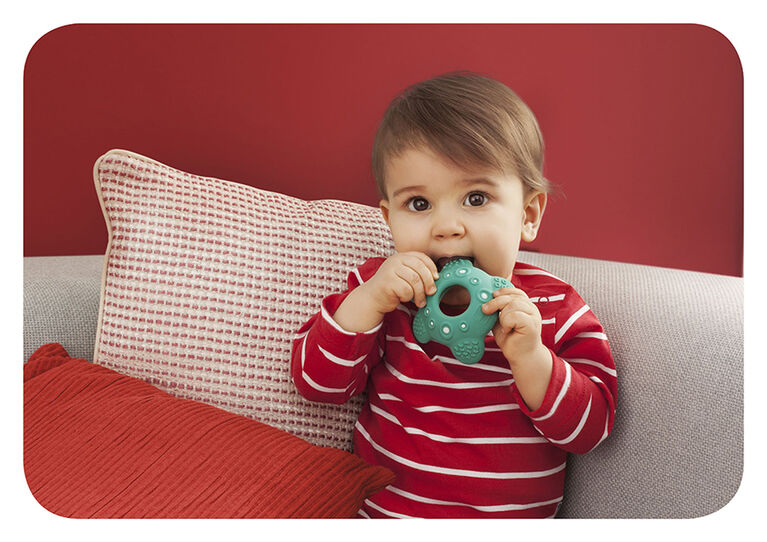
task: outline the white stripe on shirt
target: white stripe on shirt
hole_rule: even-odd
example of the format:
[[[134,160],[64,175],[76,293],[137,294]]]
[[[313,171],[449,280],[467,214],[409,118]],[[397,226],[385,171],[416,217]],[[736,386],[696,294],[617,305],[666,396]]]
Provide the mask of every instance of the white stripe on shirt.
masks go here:
[[[535,297],[529,298],[531,302],[536,303],[544,303],[564,300],[566,294],[560,294],[556,295],[550,296],[545,296]]]
[[[306,337],[304,337],[302,341],[301,354],[301,374],[304,381],[316,390],[328,393],[346,393],[351,388],[354,383],[350,383],[346,388],[331,388],[320,385],[311,379],[304,369],[305,363],[305,357]]]
[[[412,350],[417,351],[423,352],[423,349],[418,344],[407,341],[403,336],[393,336],[386,334],[386,341],[399,342],[403,343],[405,347],[406,347]]]
[[[557,440],[549,439],[550,442],[554,444],[559,445],[567,444],[573,441],[577,437],[584,426],[589,415],[593,396],[590,396],[590,398],[584,413],[578,425],[574,431],[569,436],[562,440]]]
[[[592,375],[592,376],[587,377],[592,381],[602,385],[606,387],[603,381],[597,377]]]
[[[365,504],[383,514],[389,517],[404,519],[414,519],[415,517],[390,511],[384,508],[377,504],[373,503],[370,499],[365,499]]]
[[[362,278],[359,272],[359,270],[355,267],[353,270],[353,272],[356,277],[358,281],[358,285],[361,285],[365,282]]]
[[[512,379],[495,382],[464,382],[452,383],[412,378],[401,373],[386,361],[383,362],[387,369],[394,377],[403,382],[412,384],[425,385],[454,389],[472,389],[494,387],[510,386],[515,381]]]
[[[345,335],[350,336],[356,335],[355,334],[344,329],[331,317],[323,305],[321,305],[321,317],[337,331]]]
[[[460,408],[454,408],[437,405],[430,405],[419,407],[409,406],[413,409],[423,413],[440,412],[447,412],[470,415],[501,411],[516,410],[520,408],[518,404],[512,403],[504,404],[489,405],[480,407]],[[402,399],[391,394],[380,393],[378,396],[381,400],[390,400],[404,402]]]
[[[598,442],[592,447],[590,451],[597,447],[601,442],[605,440],[609,433],[608,429],[609,425],[610,414],[609,409],[606,414],[606,418],[604,431],[602,436]]]
[[[477,505],[460,502],[445,501],[434,499],[411,493],[390,485],[385,490],[411,500],[427,504],[454,506],[462,506],[471,508],[485,512],[499,512],[524,510],[558,503],[562,501],[562,496],[548,501],[522,504],[482,505]]]
[[[438,434],[430,433],[414,427],[404,426],[397,417],[375,405],[368,403],[371,411],[399,426],[407,433],[410,434],[423,436],[437,442],[450,443],[479,444],[478,445],[488,444],[490,445],[507,444],[537,444],[547,442],[546,439],[539,437],[450,437]]]
[[[585,313],[591,308],[587,305],[584,305],[570,317],[556,333],[555,335],[554,342],[557,343],[571,326]]]
[[[358,420],[354,426],[360,433],[370,444],[375,450],[393,460],[408,467],[427,472],[457,476],[462,476],[486,479],[521,479],[540,478],[550,476],[563,470],[566,466],[566,461],[556,467],[544,471],[514,472],[475,471],[471,470],[456,469],[425,464],[413,461],[398,455],[384,448],[373,440],[366,430]]]
[[[436,355],[430,358],[433,361],[438,361],[446,364],[450,364],[468,368],[497,372],[512,375],[511,370],[507,368],[494,366],[480,363],[472,364],[466,364],[459,361],[454,358],[440,355]],[[402,336],[398,336],[386,335],[386,340],[389,341],[402,343],[406,347],[412,350],[425,353],[420,345],[408,341]],[[493,349],[487,348],[488,351]],[[500,348],[496,350],[500,352]]]
[[[541,269],[515,269],[513,270],[513,274],[520,275],[539,275],[548,276],[556,279],[564,283],[564,281],[558,277],[552,274]]]
[[[367,357],[366,353],[354,360],[350,360],[338,357],[332,354],[323,348],[321,346],[317,345],[318,348],[327,359],[332,362],[343,366],[350,367],[354,367]]]
[[[608,340],[607,336],[605,333],[601,332],[582,332],[577,335],[573,338],[595,338],[603,340]]]
[[[571,379],[571,368],[569,364],[565,361],[565,378],[561,388],[551,408],[548,413],[540,417],[532,418],[535,421],[542,421],[547,419],[553,415],[556,411],[560,403],[564,397],[569,388],[570,383]]]
[[[396,308],[396,310],[399,310],[405,313],[410,317],[413,317],[415,313],[409,310],[408,308],[401,304],[399,304]]]
[[[617,373],[615,369],[609,368],[601,363],[592,360],[580,358],[567,358],[566,361],[570,363],[590,365],[598,368],[604,372],[614,377],[617,377]]]

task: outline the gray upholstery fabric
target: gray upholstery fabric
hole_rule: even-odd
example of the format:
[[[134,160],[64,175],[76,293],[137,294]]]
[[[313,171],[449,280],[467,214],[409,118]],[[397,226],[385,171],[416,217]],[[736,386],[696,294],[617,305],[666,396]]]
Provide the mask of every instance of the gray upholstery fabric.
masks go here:
[[[94,347],[99,305],[101,275],[104,259],[104,255],[85,256],[37,257],[24,258],[24,360],[26,361],[36,348],[46,343],[55,342],[61,343],[71,356],[92,360]]]
[[[565,497],[559,516],[587,518],[686,518],[707,515],[726,505],[738,489],[743,467],[743,279],[637,265],[523,252],[519,259],[544,268],[575,286],[603,323],[615,357],[619,383],[617,415],[613,434],[591,453],[569,458]],[[73,355],[92,359],[103,256],[25,258],[24,359],[44,342],[60,342]]]
[[[571,283],[591,307],[606,329],[617,367],[619,383],[615,427],[610,437],[589,454],[569,458],[566,491],[560,517],[680,518],[697,517],[717,511],[733,497],[739,486],[743,467],[743,281],[739,278],[669,269],[576,258],[526,253],[519,259],[544,268]]]

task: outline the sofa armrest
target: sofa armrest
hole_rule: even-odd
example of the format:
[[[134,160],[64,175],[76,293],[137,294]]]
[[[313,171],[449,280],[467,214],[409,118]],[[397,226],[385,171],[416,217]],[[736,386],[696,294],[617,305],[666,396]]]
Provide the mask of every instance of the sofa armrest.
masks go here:
[[[51,342],[61,343],[72,356],[92,361],[100,297],[101,277],[104,255],[83,256],[29,257],[24,258],[24,362],[41,345]]]
[[[618,391],[616,416],[613,433],[597,448],[584,456],[569,456],[566,489],[560,516],[588,518],[686,518],[707,515],[726,505],[739,488],[743,467],[743,278],[639,265],[551,255],[523,253],[522,260],[544,268],[575,286],[600,320],[608,336],[618,372]]]

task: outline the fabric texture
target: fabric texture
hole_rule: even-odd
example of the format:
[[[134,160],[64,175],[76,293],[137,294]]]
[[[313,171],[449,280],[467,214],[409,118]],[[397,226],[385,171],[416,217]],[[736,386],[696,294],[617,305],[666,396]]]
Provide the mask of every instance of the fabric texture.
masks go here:
[[[279,427],[314,443],[350,450],[350,432],[360,407],[358,399],[345,405],[321,405],[301,399],[289,379],[290,343],[296,331],[316,310],[321,298],[343,287],[347,271],[369,258],[393,252],[388,230],[377,208],[333,200],[307,201],[227,181],[191,175],[126,151],[111,151],[96,161],[94,179],[109,231],[94,362],[148,382],[179,397],[198,400]]]
[[[142,381],[68,355],[59,343],[40,346],[24,368],[24,467],[30,489],[42,506],[60,516],[84,518],[290,518],[353,517],[364,499],[386,486],[394,476],[384,468],[371,466],[350,453],[337,449],[320,447],[268,425],[201,403],[174,397]]]
[[[692,518],[711,514],[726,505],[738,490],[743,472],[743,380],[744,374],[743,311],[744,295],[742,278],[656,267],[543,254],[526,253],[523,259],[566,278],[585,297],[606,328],[619,375],[617,408],[613,434],[603,444],[589,454],[569,458],[565,496],[559,516],[599,518]]]
[[[385,259],[376,257],[348,275],[348,290],[324,298],[321,310],[301,330],[293,345],[292,378],[303,395],[314,400],[341,402],[367,389],[367,399],[355,427],[354,450],[370,463],[387,466],[397,475],[394,483],[366,501],[361,513],[368,517],[552,517],[562,501],[567,452],[588,453],[609,435],[615,411],[616,371],[604,330],[584,300],[568,284],[540,268],[517,262],[511,280],[537,305],[542,317],[541,337],[552,358],[552,377],[540,407],[531,412],[519,393],[507,361],[490,333],[485,339],[485,354],[477,364],[466,365],[454,359],[448,347],[434,342],[419,345],[412,332],[412,321],[418,307],[408,302],[387,314],[380,325],[365,333],[350,333],[339,326],[331,317],[351,291],[374,275]]]
[[[611,436],[587,455],[569,455],[565,486],[565,497],[557,517],[574,518],[686,518],[707,515],[725,506],[738,490],[743,470],[743,278],[523,251],[519,260],[541,267],[571,283],[586,300],[605,328],[620,376],[615,424]],[[25,351],[33,352],[40,345],[38,332],[31,332],[27,322],[44,321],[57,311],[66,317],[91,310],[101,278],[101,266],[92,261],[103,257],[75,257],[87,271],[78,280],[89,284],[88,295],[73,299],[67,295],[72,264],[67,257],[25,258]],[[355,413],[346,430],[350,450]],[[88,338],[77,339],[93,343],[95,324]],[[37,290],[49,291],[49,295],[26,295]],[[60,329],[67,329],[67,322],[56,322]]]
[[[68,256],[24,258],[24,342],[23,361],[27,360],[41,344],[60,342],[74,357],[92,359],[99,304],[100,284],[99,278],[103,264],[103,256]]]

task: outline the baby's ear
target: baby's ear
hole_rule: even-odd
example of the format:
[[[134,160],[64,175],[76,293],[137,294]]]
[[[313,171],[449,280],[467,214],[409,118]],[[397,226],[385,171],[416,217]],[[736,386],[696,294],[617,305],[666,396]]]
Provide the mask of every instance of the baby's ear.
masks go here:
[[[523,221],[521,234],[522,240],[528,243],[534,241],[537,236],[538,231],[547,203],[547,194],[542,192],[534,191],[525,197],[525,203],[523,213]]]
[[[382,199],[379,203],[379,207],[382,213],[384,219],[388,226],[389,224],[390,226],[389,217],[389,204],[388,200]]]

